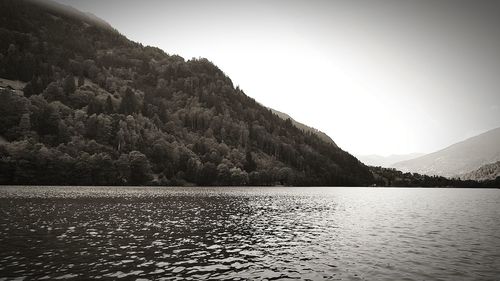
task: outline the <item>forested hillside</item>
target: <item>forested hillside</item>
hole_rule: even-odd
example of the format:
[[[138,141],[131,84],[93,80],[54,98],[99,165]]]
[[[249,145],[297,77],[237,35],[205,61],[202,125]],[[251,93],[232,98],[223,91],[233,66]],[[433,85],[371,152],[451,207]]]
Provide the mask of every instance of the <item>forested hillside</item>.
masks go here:
[[[0,77],[24,86],[18,91],[4,83],[0,90],[0,141],[0,184],[123,185],[153,184],[172,185],[196,184],[201,185],[366,185],[372,183],[373,177],[368,168],[352,156],[331,143],[327,143],[311,132],[304,132],[289,121],[280,118],[248,96],[239,88],[216,66],[205,58],[187,60],[175,55],[170,55],[159,49],[132,42],[102,21],[94,17],[54,3],[47,5],[40,1],[1,0],[0,5]]]
[[[498,162],[487,164],[474,171],[461,175],[460,178],[464,180],[470,180],[483,181],[494,180],[498,178],[500,182],[500,161],[496,161]]]

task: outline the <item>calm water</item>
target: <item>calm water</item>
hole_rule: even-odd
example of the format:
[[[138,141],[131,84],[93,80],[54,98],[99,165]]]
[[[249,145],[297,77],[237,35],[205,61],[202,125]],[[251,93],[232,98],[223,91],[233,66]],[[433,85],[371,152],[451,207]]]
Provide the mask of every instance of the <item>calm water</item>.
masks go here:
[[[0,280],[65,279],[179,280],[197,280],[201,279],[228,280],[266,279],[271,280],[293,279],[312,280],[500,280],[500,189],[386,189],[364,188],[184,188],[0,187],[0,276]]]

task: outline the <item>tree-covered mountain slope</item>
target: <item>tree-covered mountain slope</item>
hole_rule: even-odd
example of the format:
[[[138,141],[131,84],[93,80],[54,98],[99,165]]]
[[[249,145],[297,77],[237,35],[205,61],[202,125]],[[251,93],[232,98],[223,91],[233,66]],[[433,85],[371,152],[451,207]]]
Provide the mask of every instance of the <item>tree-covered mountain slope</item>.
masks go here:
[[[24,85],[20,91],[8,86],[0,87],[0,140],[0,184],[130,185],[145,184],[182,185],[188,184],[207,185],[366,185],[372,183],[373,177],[368,168],[351,155],[313,133],[304,131],[293,125],[291,121],[282,119],[244,93],[216,66],[206,59],[185,60],[181,57],[168,54],[159,49],[130,41],[103,21],[92,16],[52,2],[17,0],[1,0],[0,5],[0,77],[13,85]]]
[[[462,175],[459,177],[463,180],[468,180],[483,181],[494,180],[500,177],[500,161],[496,161],[498,162],[487,164],[482,166],[478,169],[474,171]]]

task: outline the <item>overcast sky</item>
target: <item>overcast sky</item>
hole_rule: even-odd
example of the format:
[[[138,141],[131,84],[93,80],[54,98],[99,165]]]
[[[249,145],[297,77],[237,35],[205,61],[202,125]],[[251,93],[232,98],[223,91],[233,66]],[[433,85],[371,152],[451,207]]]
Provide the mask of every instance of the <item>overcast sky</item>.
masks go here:
[[[250,96],[265,105],[287,113],[297,120],[326,132],[344,149],[354,154],[385,154],[419,152],[431,152],[500,125],[500,1],[418,0],[315,1],[273,0],[231,0],[211,1],[197,0],[159,1],[87,0],[57,0],[81,10],[90,12],[105,20],[130,39],[146,45],[156,46],[171,54],[178,54],[187,59],[194,57],[206,57],[217,65]]]

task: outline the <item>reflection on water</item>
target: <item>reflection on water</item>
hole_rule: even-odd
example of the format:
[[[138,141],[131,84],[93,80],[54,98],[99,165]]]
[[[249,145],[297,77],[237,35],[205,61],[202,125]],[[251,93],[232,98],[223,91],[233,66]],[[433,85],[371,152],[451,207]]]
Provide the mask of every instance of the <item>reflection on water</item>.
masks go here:
[[[172,188],[0,187],[0,276],[0,280],[37,279],[41,280],[74,279],[198,280],[203,279],[230,280],[267,279],[336,280],[495,280],[500,274],[500,190],[332,188]]]

